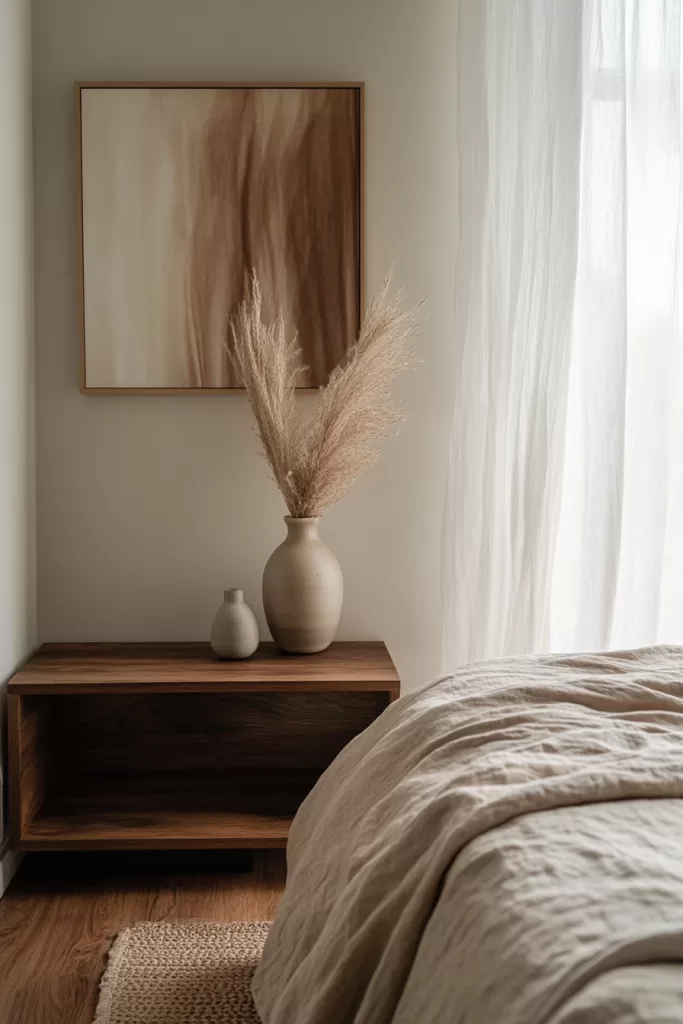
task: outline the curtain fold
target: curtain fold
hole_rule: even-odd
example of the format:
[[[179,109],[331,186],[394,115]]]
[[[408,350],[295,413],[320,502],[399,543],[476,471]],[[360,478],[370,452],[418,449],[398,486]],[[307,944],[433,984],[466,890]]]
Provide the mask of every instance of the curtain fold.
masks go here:
[[[443,539],[444,657],[448,665],[545,647],[549,631],[548,601],[561,485],[571,317],[577,257],[581,116],[582,8],[571,0],[554,3],[464,0],[459,8],[458,71],[458,131],[460,158],[460,241],[456,271],[455,324],[458,364]]]
[[[622,648],[666,641],[683,643],[683,441],[680,300],[681,278],[681,16],[679,0],[593,0],[586,4],[579,253],[574,317],[562,508],[554,571],[551,642],[554,650]]]
[[[518,652],[594,650],[683,641],[683,408],[681,116],[681,14],[679,0],[485,0],[461,0],[459,30],[460,247],[456,272],[456,341],[459,357],[443,535],[444,655],[445,666]]]

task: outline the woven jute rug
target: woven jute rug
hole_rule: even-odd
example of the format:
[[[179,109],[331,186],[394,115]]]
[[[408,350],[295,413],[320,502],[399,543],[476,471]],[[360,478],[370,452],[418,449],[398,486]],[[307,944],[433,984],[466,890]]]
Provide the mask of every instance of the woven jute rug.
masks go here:
[[[120,932],[112,947],[103,979],[94,1024],[260,1024],[250,991],[252,976],[260,958],[269,927],[268,922],[222,924],[198,922],[144,922]]]

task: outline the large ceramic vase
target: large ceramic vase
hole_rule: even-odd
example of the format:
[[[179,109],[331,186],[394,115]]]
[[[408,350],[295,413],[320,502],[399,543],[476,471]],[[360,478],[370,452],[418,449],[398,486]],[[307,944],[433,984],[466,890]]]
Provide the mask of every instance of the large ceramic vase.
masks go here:
[[[266,619],[274,640],[284,652],[311,654],[325,650],[334,638],[340,618],[343,595],[343,581],[341,569],[336,558],[318,536],[318,518],[294,518],[286,516],[287,537],[271,556],[266,565],[263,576],[263,602]]]

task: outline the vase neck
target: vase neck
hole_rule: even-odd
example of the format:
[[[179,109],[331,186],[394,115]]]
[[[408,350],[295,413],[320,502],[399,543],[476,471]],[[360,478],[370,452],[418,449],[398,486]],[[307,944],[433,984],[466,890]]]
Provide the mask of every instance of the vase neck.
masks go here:
[[[244,593],[242,589],[229,589],[224,591],[224,601],[228,603],[242,603],[244,598]]]
[[[288,516],[284,517],[288,532],[288,539],[296,540],[311,539],[316,539],[318,536],[318,517],[297,518]]]

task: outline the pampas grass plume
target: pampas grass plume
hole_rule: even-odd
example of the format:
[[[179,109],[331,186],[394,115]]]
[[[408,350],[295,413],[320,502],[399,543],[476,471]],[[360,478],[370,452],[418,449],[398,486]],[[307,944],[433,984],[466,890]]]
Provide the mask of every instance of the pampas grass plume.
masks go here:
[[[319,389],[311,416],[302,417],[296,408],[297,348],[296,335],[289,340],[282,314],[273,324],[265,325],[262,319],[262,293],[255,272],[247,281],[247,293],[231,323],[233,346],[229,355],[242,381],[255,417],[257,432],[275,480],[284,497],[290,516],[297,518],[320,516],[325,509],[345,497],[352,489],[361,473],[372,465],[378,456],[378,442],[392,432],[403,417],[391,394],[391,384],[395,376],[412,364],[410,341],[418,326],[418,306],[406,312],[401,311],[402,292],[389,296],[390,277],[370,305],[358,337],[342,364],[333,370],[326,385]]]

